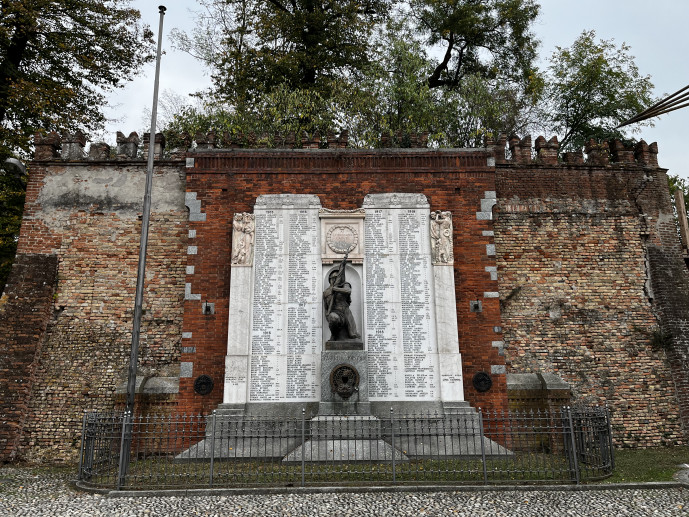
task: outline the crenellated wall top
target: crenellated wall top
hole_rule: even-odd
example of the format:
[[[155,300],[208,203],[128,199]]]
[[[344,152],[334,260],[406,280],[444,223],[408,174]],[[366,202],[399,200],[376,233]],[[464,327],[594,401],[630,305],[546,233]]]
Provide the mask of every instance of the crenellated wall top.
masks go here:
[[[587,142],[583,150],[560,153],[559,149],[560,145],[555,135],[549,141],[543,136],[537,137],[533,146],[531,135],[521,138],[514,136],[508,138],[506,134],[501,134],[497,140],[486,139],[485,146],[494,150],[496,164],[529,165],[572,165],[605,166],[613,164],[638,165],[645,167],[658,168],[658,163],[657,159],[658,149],[657,143],[647,144],[643,139],[634,144],[626,143],[618,139],[606,141],[598,141],[591,139]]]
[[[555,135],[548,140],[543,136],[538,136],[533,142],[531,136],[519,137],[502,134],[496,139],[487,138],[483,150],[493,154],[496,165],[565,165],[604,166],[620,164],[657,168],[658,143],[647,144],[644,140],[631,144],[616,140],[603,141],[589,140],[582,150],[560,153],[560,145]],[[161,133],[155,134],[154,153],[156,159],[181,160],[190,152],[202,152],[210,150],[247,149],[276,149],[280,150],[301,149],[311,150],[347,148],[349,139],[348,131],[344,130],[337,134],[333,132],[297,135],[293,132],[272,135],[240,134],[197,133],[193,138],[187,133],[179,135],[182,148],[165,150],[165,136]],[[149,133],[144,134],[142,153],[139,149],[141,140],[135,131],[126,136],[121,132],[117,132],[115,153],[106,143],[92,143],[86,153],[86,139],[81,132],[60,134],[53,132],[47,134],[35,133],[35,161],[75,161],[146,160],[150,139]],[[427,148],[428,133],[385,133],[381,135],[379,149]]]

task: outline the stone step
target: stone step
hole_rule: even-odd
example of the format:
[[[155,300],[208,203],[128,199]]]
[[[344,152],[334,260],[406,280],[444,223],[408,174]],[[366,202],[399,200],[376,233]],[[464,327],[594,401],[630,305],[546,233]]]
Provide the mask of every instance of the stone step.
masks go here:
[[[345,463],[358,462],[391,462],[394,456],[395,461],[405,462],[410,460],[402,451],[393,448],[390,444],[380,439],[374,440],[363,439],[349,440],[329,440],[308,440],[285,456],[282,461],[286,463],[298,463],[302,461],[309,462]]]
[[[309,436],[313,439],[347,439],[351,438],[376,439],[380,438],[381,434],[381,423],[379,419],[373,416],[322,416],[320,415],[310,420],[308,424]]]

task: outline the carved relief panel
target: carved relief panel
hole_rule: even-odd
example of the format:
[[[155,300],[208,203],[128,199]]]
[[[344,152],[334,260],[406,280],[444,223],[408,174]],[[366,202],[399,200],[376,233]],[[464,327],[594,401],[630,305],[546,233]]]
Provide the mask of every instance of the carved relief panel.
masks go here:
[[[431,255],[433,265],[452,265],[454,260],[453,255],[453,231],[452,216],[451,212],[438,210],[430,214]]]
[[[254,236],[255,228],[255,218],[254,214],[248,213],[235,213],[233,220],[232,251],[231,260],[231,265],[238,265],[251,266],[253,262]]]
[[[337,210],[321,209],[319,213],[322,239],[321,250],[323,264],[330,264],[341,261],[345,253],[349,252],[348,260],[355,264],[362,264],[364,256],[363,243],[363,234],[365,213],[364,209],[348,210]]]

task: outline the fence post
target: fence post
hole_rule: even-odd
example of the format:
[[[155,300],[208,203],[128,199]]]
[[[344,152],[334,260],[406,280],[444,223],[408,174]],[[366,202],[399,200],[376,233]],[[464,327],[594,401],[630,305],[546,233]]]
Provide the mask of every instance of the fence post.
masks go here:
[[[83,457],[85,453],[85,438],[87,415],[86,410],[83,415],[82,422],[82,428],[80,449],[78,471],[78,480],[83,480]]]
[[[126,484],[126,478],[129,466],[130,449],[132,440],[130,425],[132,416],[129,411],[125,411],[123,415],[123,421],[121,438],[118,476],[116,490],[121,490],[122,486]]]
[[[605,409],[608,433],[608,450],[610,458],[610,464],[611,472],[614,471],[615,465],[614,456],[612,428],[611,423],[611,418],[609,408],[606,404]]]
[[[211,488],[213,487],[214,465],[215,438],[216,426],[216,410],[214,410],[211,416],[211,432],[210,463],[209,486]]]
[[[393,480],[393,484],[396,484],[396,470],[395,437],[394,414],[394,410],[392,406],[390,409],[390,416],[391,436],[392,458],[392,466]]]
[[[572,414],[572,409],[569,405],[565,409],[567,412],[568,417],[572,451],[571,452],[571,456],[573,460],[573,467],[575,475],[575,480],[576,484],[580,484],[580,475],[578,463],[578,455],[576,445],[575,429],[574,428]]]
[[[305,451],[306,447],[305,432],[305,408],[302,408],[301,437],[301,441],[302,445],[301,448],[302,452],[301,457],[301,486],[304,487],[305,485]]]
[[[484,432],[484,426],[483,421],[482,410],[479,406],[478,410],[480,434],[479,437],[481,448],[482,465],[483,473],[484,484],[488,484],[487,470],[485,449]]]

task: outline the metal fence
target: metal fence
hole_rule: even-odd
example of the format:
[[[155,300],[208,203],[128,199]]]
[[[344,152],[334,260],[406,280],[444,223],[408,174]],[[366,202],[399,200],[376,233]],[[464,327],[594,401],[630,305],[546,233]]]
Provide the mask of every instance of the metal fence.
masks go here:
[[[391,413],[387,418],[356,416],[320,416],[313,418],[278,418],[240,417],[220,413],[204,416],[157,416],[133,417],[127,413],[106,414],[90,413],[84,416],[79,473],[80,483],[86,487],[117,489],[144,489],[277,486],[428,484],[577,483],[609,477],[614,466],[609,414],[606,408],[565,407],[555,411],[507,412],[468,411],[462,414],[398,416]]]

